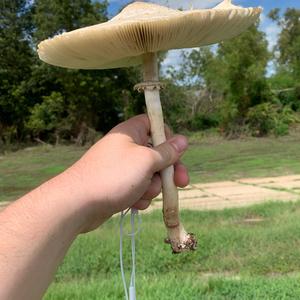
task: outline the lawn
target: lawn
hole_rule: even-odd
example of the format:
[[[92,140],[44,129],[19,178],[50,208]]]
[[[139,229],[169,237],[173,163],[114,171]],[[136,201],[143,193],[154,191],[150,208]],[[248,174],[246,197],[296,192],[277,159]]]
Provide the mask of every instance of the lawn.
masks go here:
[[[291,174],[300,174],[300,154],[299,131],[295,131],[289,136],[280,137],[256,138],[247,137],[247,138],[232,140],[226,140],[216,136],[203,136],[195,134],[190,137],[190,147],[189,152],[185,155],[183,160],[189,168],[192,182],[210,182],[236,179],[254,177],[281,176]]]
[[[13,200],[22,195],[46,180],[61,172],[82,156],[82,155],[86,149],[84,148],[73,146],[60,146],[56,147],[46,146],[38,146],[36,147],[28,148],[16,152],[12,152],[0,157],[0,201],[8,201]]]
[[[248,208],[209,212],[185,211],[182,216],[186,227],[193,230],[199,238],[199,247],[196,252],[177,255],[172,255],[169,246],[163,243],[165,232],[159,212],[143,216],[142,230],[137,240],[137,298],[145,300],[156,299],[164,300],[181,299],[300,299],[300,202],[296,203],[269,203]],[[49,300],[82,299],[86,300],[99,299],[123,299],[123,292],[119,268],[118,255],[118,218],[114,218],[94,232],[80,237],[76,240],[57,274],[55,283],[53,283],[44,299]],[[125,248],[125,264],[128,275],[130,260],[129,238]]]
[[[189,167],[191,178],[191,182],[195,183],[202,182],[210,182],[247,177],[253,177],[276,176],[290,174],[300,174],[300,153],[299,132],[289,136],[277,138],[247,138],[235,140],[226,140],[215,135],[194,134],[190,135],[190,148],[183,158],[184,163]],[[59,146],[57,147],[41,146],[33,148],[30,148],[0,156],[0,201],[6,201],[13,200],[20,196],[49,178],[64,170],[80,157],[87,149],[74,146]]]
[[[192,299],[300,299],[300,203],[278,203],[274,202],[248,208],[208,212],[185,211],[182,215],[185,226],[195,232],[199,239],[199,248],[196,252],[172,256],[168,245],[162,243],[165,236],[161,213],[157,211],[152,214],[143,216],[142,230],[137,240],[137,298],[143,300]],[[228,141],[214,135],[192,134],[190,138],[190,149],[183,159],[190,171],[192,182],[209,182],[247,177],[278,176],[288,174],[300,174],[300,145],[298,135],[276,138],[265,138],[261,139],[249,138]],[[118,251],[119,247],[118,218],[114,218],[92,233],[80,236],[74,243],[63,264],[58,271],[54,282],[45,296],[45,300],[61,300],[124,299],[119,268]],[[66,168],[79,158],[88,149],[72,146],[41,146],[10,153],[0,156],[0,201],[13,200]],[[125,266],[129,266],[130,245],[127,239]]]

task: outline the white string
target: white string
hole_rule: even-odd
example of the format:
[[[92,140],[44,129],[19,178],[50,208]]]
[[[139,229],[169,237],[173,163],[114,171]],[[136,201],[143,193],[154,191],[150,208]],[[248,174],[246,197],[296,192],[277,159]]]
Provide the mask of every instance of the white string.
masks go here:
[[[136,266],[135,262],[136,258],[135,253],[135,236],[139,233],[141,226],[140,227],[141,222],[141,218],[138,214],[138,210],[134,209],[131,209],[131,215],[130,219],[131,227],[131,233],[126,234],[131,237],[131,242],[132,268],[129,288],[127,288],[127,286],[124,269],[123,258],[123,244],[124,228],[123,230],[124,224],[124,220],[130,209],[126,209],[128,210],[121,212],[120,229],[120,264],[122,280],[125,293],[125,296],[126,300],[136,300],[135,276],[136,271],[135,273]],[[135,216],[137,215],[139,216],[138,229],[139,230],[135,231]]]
[[[136,210],[131,209],[131,241],[132,267],[131,279],[129,289],[129,296],[130,300],[136,300],[135,278],[135,215],[139,212]]]
[[[128,213],[128,209],[124,214],[123,210],[121,213],[120,228],[120,263],[121,273],[125,295],[126,300],[129,300],[128,295],[127,287],[124,270],[123,259],[123,224],[125,215]]]

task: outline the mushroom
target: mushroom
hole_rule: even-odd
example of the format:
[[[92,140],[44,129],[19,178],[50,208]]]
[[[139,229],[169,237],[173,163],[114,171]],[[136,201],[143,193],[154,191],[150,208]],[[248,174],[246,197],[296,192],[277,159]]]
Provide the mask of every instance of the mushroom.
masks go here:
[[[157,60],[157,52],[172,49],[190,48],[213,44],[236,36],[245,30],[257,20],[262,10],[261,8],[243,8],[233,5],[230,0],[225,0],[212,9],[181,11],[167,8],[156,4],[140,2],[134,2],[125,7],[119,14],[107,22],[75,30],[58,35],[51,39],[45,40],[38,45],[38,52],[40,59],[47,63],[65,68],[86,69],[99,69],[116,68],[143,65],[143,82],[136,85],[136,89],[144,92],[146,101],[147,110],[151,125],[151,133],[154,146],[161,144],[166,140],[164,128],[163,114],[160,99],[160,90],[163,86],[159,81],[159,76]],[[166,241],[171,244],[174,254],[187,250],[194,250],[196,246],[196,240],[193,234],[188,234],[180,222],[179,216],[178,193],[173,179],[174,175],[174,167],[169,167],[161,172],[163,187],[163,209],[164,221],[167,228],[168,237]]]

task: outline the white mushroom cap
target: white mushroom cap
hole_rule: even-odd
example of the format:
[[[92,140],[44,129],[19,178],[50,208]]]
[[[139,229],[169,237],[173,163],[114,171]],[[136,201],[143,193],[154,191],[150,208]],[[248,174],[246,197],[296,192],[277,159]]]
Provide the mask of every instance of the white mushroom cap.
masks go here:
[[[154,4],[141,2],[134,2],[126,7],[116,16],[107,22],[83,28],[58,35],[51,39],[45,40],[38,45],[38,52],[40,59],[47,63],[62,67],[81,69],[102,69],[122,67],[126,67],[141,64],[143,53],[162,51],[173,49],[190,48],[213,44],[236,36],[244,31],[257,20],[262,10],[261,8],[243,8],[232,5],[230,0],[226,0],[212,9],[183,11],[175,10]]]

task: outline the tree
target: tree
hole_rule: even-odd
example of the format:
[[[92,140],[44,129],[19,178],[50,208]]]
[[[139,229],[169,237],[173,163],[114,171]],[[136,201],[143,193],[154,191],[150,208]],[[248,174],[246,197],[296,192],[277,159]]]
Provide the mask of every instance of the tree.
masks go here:
[[[24,82],[30,77],[30,71],[33,60],[33,52],[31,47],[30,38],[32,27],[30,16],[30,6],[27,0],[2,0],[0,6],[0,139],[5,131],[10,132],[18,139],[22,138],[24,123],[24,119],[28,110],[29,103],[27,98],[22,94]]]
[[[45,100],[40,104],[36,104],[31,111],[31,115],[26,125],[28,129],[30,129],[33,135],[40,139],[41,132],[54,132],[56,139],[57,144],[59,140],[59,134],[61,130],[67,126],[67,123],[65,119],[64,100],[61,94],[56,92],[52,92],[50,96],[45,96],[43,100]]]
[[[51,1],[41,0],[15,0],[11,1],[3,0],[0,5],[0,140],[9,140],[13,137],[22,140],[31,136],[40,136],[46,139],[50,139],[55,135],[57,141],[62,131],[58,129],[70,130],[68,134],[70,138],[83,137],[83,132],[87,128],[104,132],[108,130],[121,120],[135,113],[144,112],[142,97],[133,92],[133,85],[140,81],[140,73],[136,68],[107,70],[70,70],[47,65],[39,60],[35,49],[37,44],[42,40],[60,33],[103,22],[107,20],[107,1],[77,0],[55,0]]]
[[[222,128],[225,134],[231,136],[239,135],[243,128],[246,122],[249,109],[262,103],[272,101],[272,95],[266,79],[266,69],[270,56],[268,51],[266,38],[264,33],[258,29],[258,23],[249,28],[248,30],[236,38],[231,40],[222,42],[219,46],[217,56],[220,62],[220,67],[224,69],[223,73],[226,86],[224,92],[224,96],[225,100],[222,108],[221,121]]]
[[[90,0],[54,0],[50,1],[42,0],[36,0],[34,4],[35,9],[34,18],[36,29],[34,36],[36,43],[63,32],[70,31],[83,27],[96,24],[107,20],[107,7],[108,3],[107,1],[97,2],[93,2]]]
[[[282,16],[279,9],[275,9],[270,12],[269,16],[281,29],[277,45],[274,50],[275,57],[277,63],[276,68],[276,72],[270,79],[273,91],[283,105],[288,105],[295,111],[300,110],[300,92],[300,83],[299,85],[300,70],[300,9],[288,8]]]
[[[132,87],[137,81],[138,74],[135,69],[95,70],[71,70],[49,66],[40,62],[36,62],[36,66],[33,70],[30,85],[30,90],[34,91],[34,96],[40,102],[45,100],[44,96],[50,96],[53,91],[60,93],[64,100],[64,108],[67,112],[67,116],[73,136],[82,136],[82,129],[89,127],[105,132],[122,119],[126,113],[125,108],[131,101],[133,91]],[[89,25],[93,25],[107,20],[107,1],[99,2],[94,2],[90,0],[74,0],[55,1],[37,0],[34,5],[34,22],[35,26],[34,39],[37,42],[62,32],[72,30]]]
[[[245,124],[249,108],[261,103],[267,102],[272,99],[270,90],[266,78],[266,69],[270,56],[267,47],[266,35],[258,29],[258,23],[249,28],[246,32],[235,38],[228,41],[221,42],[217,47],[203,47],[184,54],[183,58],[183,63],[179,71],[172,74],[177,81],[188,85],[190,89],[194,90],[194,97],[189,97],[192,101],[192,106],[198,108],[198,115],[194,114],[199,120],[199,115],[202,116],[203,121],[207,122],[207,116],[211,115],[211,124],[216,124],[216,114],[219,114],[218,118],[225,133],[234,134],[238,133],[239,129]],[[206,106],[211,105],[211,110]],[[199,105],[205,103],[208,105]]]
[[[273,20],[280,26],[281,30],[277,46],[275,50],[277,53],[277,59],[279,64],[282,69],[286,69],[293,74],[294,79],[298,81],[300,74],[300,24],[300,9],[288,8],[284,14],[281,18],[279,9],[275,9],[270,12],[269,17]]]

